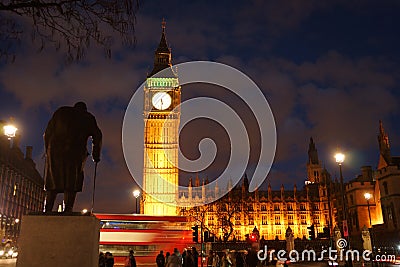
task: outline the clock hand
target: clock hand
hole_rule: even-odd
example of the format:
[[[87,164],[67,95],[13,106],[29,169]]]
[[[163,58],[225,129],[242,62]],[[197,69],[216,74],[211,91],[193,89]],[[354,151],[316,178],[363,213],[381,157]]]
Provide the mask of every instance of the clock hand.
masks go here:
[[[163,99],[161,98],[160,102],[161,100],[161,110],[163,106]]]

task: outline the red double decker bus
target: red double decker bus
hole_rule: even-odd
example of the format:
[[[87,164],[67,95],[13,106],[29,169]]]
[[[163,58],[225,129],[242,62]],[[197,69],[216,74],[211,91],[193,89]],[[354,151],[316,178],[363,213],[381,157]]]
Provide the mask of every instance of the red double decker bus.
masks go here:
[[[183,249],[193,245],[190,223],[186,217],[180,216],[155,216],[136,214],[131,215],[127,214],[94,214],[101,222],[100,237],[99,248],[101,252],[111,252],[114,256],[115,262],[115,266],[124,266],[125,260],[129,253],[129,250],[134,250],[137,263],[140,266],[156,266],[155,259],[161,249],[164,251],[164,256],[168,252],[173,253],[174,248],[178,248],[181,253]]]

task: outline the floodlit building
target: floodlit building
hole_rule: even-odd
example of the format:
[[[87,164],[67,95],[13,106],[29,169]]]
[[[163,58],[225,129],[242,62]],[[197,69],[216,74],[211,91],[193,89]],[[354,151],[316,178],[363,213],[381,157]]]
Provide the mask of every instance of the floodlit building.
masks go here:
[[[383,222],[381,204],[379,185],[376,181],[371,166],[363,166],[361,169],[361,174],[346,184],[346,196],[348,208],[348,225],[351,235],[361,235],[361,232],[364,226],[371,229],[372,225],[382,224]]]
[[[400,156],[392,156],[390,151],[389,138],[385,131],[381,121],[378,138],[379,146],[379,152],[380,152],[378,165],[376,173],[376,181],[377,181],[380,193],[380,200],[382,212],[384,232],[398,241],[400,237],[400,164]]]
[[[32,156],[32,147],[27,145],[25,154],[20,150],[19,145],[20,136],[17,134],[13,137],[8,137],[2,133],[0,136],[0,223],[0,235],[3,240],[9,240],[16,241],[19,235],[21,221],[22,215],[32,212],[39,212],[43,210],[44,198],[44,183],[42,178],[35,166]],[[1,130],[5,126],[4,122],[0,122]]]
[[[145,122],[144,137],[143,195],[141,199],[142,213],[150,215],[177,215],[177,206],[179,174],[178,165],[180,108],[174,109],[180,104],[181,90],[177,74],[172,68],[172,60],[171,51],[167,44],[165,30],[165,22],[162,23],[162,31],[160,43],[155,52],[154,67],[152,71],[148,76],[144,90],[144,120]],[[157,72],[164,70],[161,74]]]
[[[256,229],[264,239],[283,239],[289,226],[296,238],[311,238],[309,226],[314,226],[316,236],[327,238],[332,235],[333,227],[338,226],[343,233],[348,231],[350,235],[361,235],[361,230],[364,226],[383,225],[387,232],[399,232],[400,222],[400,157],[391,156],[388,137],[380,123],[379,143],[380,157],[376,172],[369,166],[362,167],[360,176],[342,185],[342,172],[340,182],[332,179],[327,170],[322,167],[314,141],[310,139],[306,168],[307,178],[304,186],[300,189],[295,185],[289,190],[282,185],[279,190],[272,190],[269,184],[267,190],[257,190],[252,193],[248,192],[249,182],[246,175],[236,187],[230,183],[227,188],[230,193],[218,199],[219,189],[217,184],[212,190],[206,190],[208,179],[201,180],[198,176],[193,180],[189,178],[188,189],[184,192],[178,191],[179,177],[178,158],[181,91],[177,72],[172,67],[172,54],[166,40],[165,22],[163,22],[160,42],[155,52],[153,69],[147,78],[144,90],[144,138],[143,195],[141,199],[141,213],[152,215],[182,215],[191,216],[215,238],[243,240],[245,236]],[[210,198],[219,200],[203,206]],[[198,207],[190,208],[195,203]]]
[[[314,224],[315,236],[329,238],[329,232],[336,224],[336,210],[330,190],[333,186],[329,173],[322,166],[312,137],[309,146],[307,168],[308,177],[303,189],[299,190],[296,185],[287,191],[282,184],[280,190],[272,190],[269,184],[267,191],[257,190],[252,193],[248,192],[249,181],[245,175],[241,184],[231,189],[226,196],[208,205],[190,208],[181,208],[180,214],[194,217],[198,224],[203,224],[205,229],[217,238],[229,240],[244,240],[246,234],[252,233],[255,228],[259,231],[259,237],[269,240],[277,239],[284,240],[287,227],[291,227],[295,238],[310,238],[308,227]],[[189,194],[180,198],[181,203],[196,202],[202,203],[209,195],[217,192],[206,192],[201,189],[199,178],[197,176],[194,184],[189,180]]]
[[[291,227],[296,237],[308,237],[307,227],[313,224],[318,233],[326,232],[331,225],[335,225],[334,206],[329,199],[329,188],[332,183],[329,173],[322,167],[314,142],[310,139],[309,158],[307,165],[307,180],[304,189],[298,190],[296,186],[289,190],[282,187],[277,191],[272,191],[270,185],[267,191],[248,192],[248,179],[244,177],[241,184],[233,188],[230,193],[215,203],[203,207],[204,222],[214,236],[241,239],[256,227],[266,239],[284,238],[287,227]],[[166,40],[165,23],[163,22],[160,42],[155,52],[154,65],[153,69],[147,78],[144,90],[144,118],[145,122],[144,137],[143,195],[141,199],[141,213],[151,215],[176,215],[189,213],[188,209],[175,206],[184,206],[189,203],[197,202],[202,203],[212,194],[218,194],[218,185],[210,192],[205,190],[203,185],[209,183],[204,179],[201,184],[198,176],[194,182],[190,179],[188,191],[184,192],[178,192],[179,173],[178,164],[180,109],[175,109],[181,102],[181,89],[176,71],[172,67],[172,55]],[[232,211],[231,205],[225,204],[228,199],[230,203],[237,203]],[[161,70],[163,74],[156,74]]]

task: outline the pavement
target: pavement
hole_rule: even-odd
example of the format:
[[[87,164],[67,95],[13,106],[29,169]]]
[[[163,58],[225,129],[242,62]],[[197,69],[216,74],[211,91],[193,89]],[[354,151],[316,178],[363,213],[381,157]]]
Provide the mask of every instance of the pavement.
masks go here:
[[[322,262],[297,262],[299,263],[294,263],[288,266],[297,267],[317,267],[328,266],[326,263]],[[399,267],[400,265],[390,264],[386,263],[379,266],[380,267]],[[361,267],[363,266],[362,263],[353,263],[353,267]],[[364,267],[369,267],[372,265],[365,264]]]
[[[288,266],[297,267],[318,267],[327,266],[326,263],[320,262],[302,262],[304,263],[299,262],[290,265]],[[16,265],[16,259],[0,259],[0,267],[15,267]],[[399,267],[400,265],[395,265],[387,264],[389,265],[385,265],[385,267]],[[355,264],[354,267],[362,266],[361,264],[359,265]],[[365,266],[369,266],[371,265],[367,265]]]

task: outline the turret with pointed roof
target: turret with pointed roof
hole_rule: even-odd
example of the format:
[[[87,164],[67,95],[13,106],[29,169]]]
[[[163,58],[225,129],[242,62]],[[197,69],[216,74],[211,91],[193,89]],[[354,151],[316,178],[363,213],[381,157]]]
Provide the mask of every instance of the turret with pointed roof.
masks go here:
[[[172,70],[172,54],[167,42],[166,37],[165,28],[166,30],[166,23],[164,19],[163,18],[162,25],[162,32],[160,42],[155,52],[154,63],[153,69],[149,75],[147,76],[149,77],[153,76],[155,74],[164,69],[169,68],[171,69],[171,72],[168,72],[168,76],[175,77],[176,77],[176,75]]]
[[[310,137],[310,141],[309,145],[308,154],[307,169],[308,181],[312,183],[319,183],[320,181],[321,172],[322,170],[321,163],[318,158],[318,154],[315,143],[314,142],[312,137]]]
[[[380,119],[379,124],[379,132],[378,139],[380,155],[378,166],[378,170],[379,169],[388,165],[390,165],[392,160],[390,150],[389,139],[384,129],[382,121]]]
[[[315,146],[315,144],[312,137],[310,137],[310,140],[308,152],[308,156],[309,158],[308,163],[313,164],[319,164],[319,162],[317,150]]]

